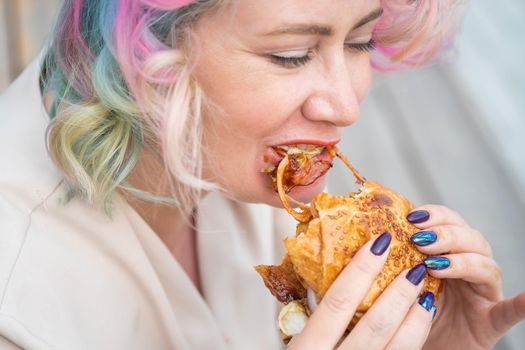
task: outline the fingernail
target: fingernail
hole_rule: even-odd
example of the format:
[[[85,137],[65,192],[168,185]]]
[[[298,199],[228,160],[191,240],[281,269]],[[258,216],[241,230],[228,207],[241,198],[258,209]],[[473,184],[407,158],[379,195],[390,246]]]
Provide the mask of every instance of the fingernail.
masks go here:
[[[406,276],[407,279],[413,284],[417,286],[423,279],[425,276],[426,272],[426,268],[425,264],[418,264],[410,270]]]
[[[373,244],[371,248],[371,251],[374,255],[379,256],[383,254],[387,249],[391,241],[392,236],[389,232],[385,231],[381,235],[377,237]]]
[[[420,223],[424,222],[428,220],[430,216],[429,212],[425,210],[417,210],[408,214],[406,218],[409,222],[414,223]]]
[[[435,232],[431,231],[421,231],[414,234],[410,238],[412,242],[418,246],[426,246],[437,241],[437,235]]]
[[[448,268],[450,265],[450,261],[448,258],[440,256],[432,256],[425,259],[424,262],[427,268],[434,270],[442,270]]]
[[[434,306],[432,306],[433,313],[432,320],[432,322],[435,318],[437,314],[437,308],[434,304]]]
[[[434,305],[435,298],[433,293],[431,292],[425,292],[420,298],[418,302],[420,305],[428,311],[430,311]]]

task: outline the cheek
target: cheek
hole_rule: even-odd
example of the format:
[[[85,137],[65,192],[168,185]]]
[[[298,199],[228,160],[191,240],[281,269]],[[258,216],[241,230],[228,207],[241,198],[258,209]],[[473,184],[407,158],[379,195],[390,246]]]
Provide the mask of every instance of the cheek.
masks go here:
[[[292,82],[273,76],[267,72],[247,72],[242,80],[235,83],[230,82],[219,94],[215,94],[214,100],[222,107],[225,115],[230,121],[233,128],[249,131],[252,136],[264,136],[277,130],[295,108],[297,108],[297,102],[290,95]]]
[[[203,116],[203,135],[206,148],[204,160],[204,178],[216,182],[231,193],[242,193],[247,194],[252,192],[261,185],[254,186],[262,158],[266,139],[275,134],[285,120],[284,104],[276,104],[277,96],[281,92],[267,88],[272,82],[254,78],[252,74],[245,75],[243,79],[233,73],[229,77],[217,81],[208,88],[203,90],[209,100]],[[241,198],[247,200],[252,198]]]
[[[268,78],[268,74],[257,74],[257,72],[243,70],[241,64],[239,69],[229,69],[224,66],[214,70],[213,79],[199,79],[198,81],[208,99],[210,107],[206,116],[214,128],[223,129],[226,136],[236,136],[241,138],[249,134],[253,137],[263,136],[279,122],[278,116],[282,114],[280,106],[275,104],[278,96],[282,96],[282,92],[270,88],[275,84]]]

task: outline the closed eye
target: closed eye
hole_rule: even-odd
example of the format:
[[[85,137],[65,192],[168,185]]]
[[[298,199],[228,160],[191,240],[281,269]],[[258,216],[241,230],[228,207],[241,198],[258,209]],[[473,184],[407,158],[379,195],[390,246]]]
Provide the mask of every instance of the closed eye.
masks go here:
[[[294,53],[300,53],[300,51],[293,51],[289,52],[277,53],[270,55],[270,60],[274,63],[282,66],[286,68],[294,68],[302,66],[308,63],[312,59],[313,53],[311,50],[303,50],[304,52],[302,55],[298,56],[291,54]],[[374,38],[365,43],[349,43],[345,44],[345,49],[355,52],[369,52],[375,49],[376,45]]]
[[[347,48],[354,51],[365,52],[369,52],[375,49],[376,47],[376,43],[374,39],[372,39],[365,43],[351,43],[345,44],[346,48]]]
[[[271,54],[270,58],[273,63],[281,65],[287,68],[293,68],[304,65],[311,60],[313,54],[312,50],[308,49],[301,50],[297,50],[281,52]]]

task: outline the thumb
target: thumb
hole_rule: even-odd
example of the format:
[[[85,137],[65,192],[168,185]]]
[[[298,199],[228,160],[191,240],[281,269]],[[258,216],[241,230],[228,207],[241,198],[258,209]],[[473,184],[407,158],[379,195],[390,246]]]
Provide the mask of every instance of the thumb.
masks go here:
[[[502,335],[509,329],[519,322],[525,319],[525,291],[513,297],[502,301],[498,303],[491,309],[490,314],[493,328]]]

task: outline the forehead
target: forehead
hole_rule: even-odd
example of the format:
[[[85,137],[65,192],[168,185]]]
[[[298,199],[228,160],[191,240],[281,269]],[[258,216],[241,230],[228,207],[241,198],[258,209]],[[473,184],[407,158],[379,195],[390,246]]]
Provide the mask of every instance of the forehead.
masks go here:
[[[260,34],[285,25],[297,23],[311,23],[330,26],[336,29],[339,27],[344,28],[351,26],[368,13],[380,7],[380,0],[239,0],[230,4],[226,11],[221,11],[218,17],[222,25],[234,27],[241,30],[246,34]]]

